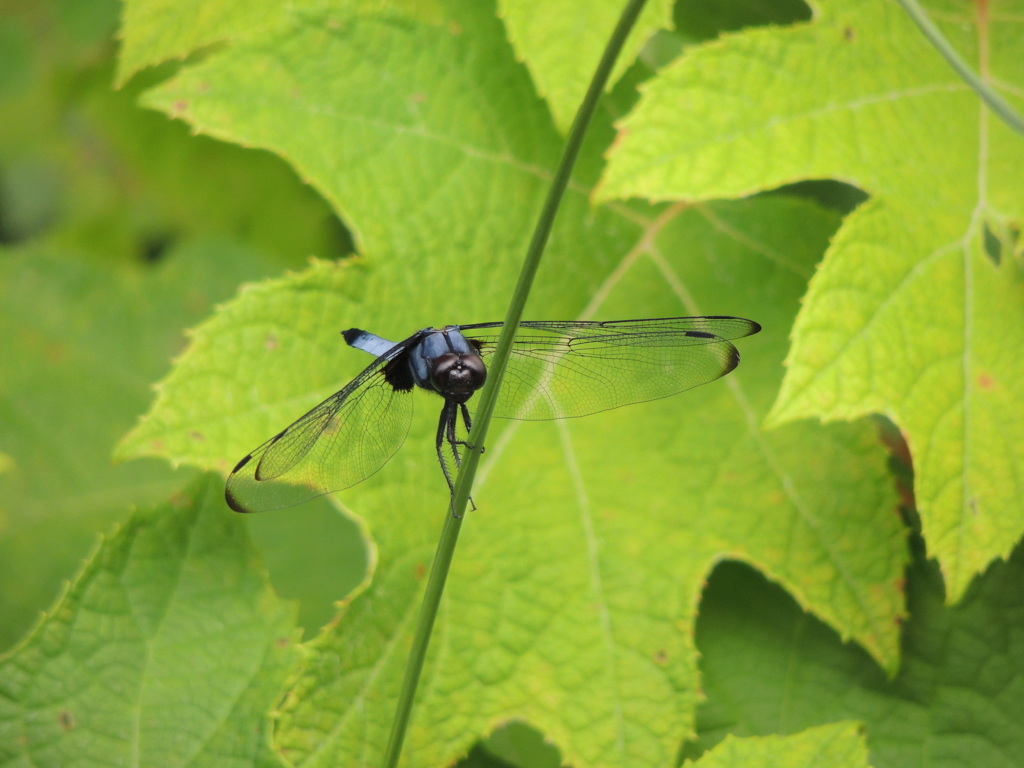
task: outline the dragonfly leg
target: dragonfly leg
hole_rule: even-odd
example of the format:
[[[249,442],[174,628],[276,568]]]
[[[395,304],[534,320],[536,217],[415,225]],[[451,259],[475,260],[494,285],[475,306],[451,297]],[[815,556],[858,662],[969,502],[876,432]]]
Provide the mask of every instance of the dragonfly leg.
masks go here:
[[[453,452],[455,455],[457,465],[461,468],[461,461],[456,445],[464,445],[468,450],[473,450],[471,444],[466,441],[456,439],[457,414],[453,406],[451,415],[449,439],[451,442]],[[467,433],[467,438],[471,427],[471,421],[467,406],[463,403],[460,403],[460,407]],[[471,506],[471,511],[476,511],[475,503],[471,495],[468,500]]]
[[[457,413],[453,402],[450,406],[450,416],[447,423],[447,439],[452,451],[457,469],[461,467],[461,457],[458,448],[459,445],[468,445],[465,441],[459,440],[456,433],[457,427]]]
[[[445,443],[447,442],[457,469],[461,467],[461,456],[458,449],[458,445],[468,445],[465,441],[458,440],[456,432],[458,413],[455,402],[446,402],[440,416],[436,438],[436,453],[450,491],[450,503],[453,516],[460,517],[456,514],[455,505],[454,483],[445,453]],[[472,511],[476,511],[475,503],[470,496],[469,501]]]
[[[460,406],[464,424],[466,431],[468,437],[472,427],[472,420],[467,405],[461,402]],[[466,441],[457,441],[470,450],[477,450],[473,445]],[[485,449],[482,445],[478,451],[482,454]]]
[[[441,412],[436,437],[436,450],[439,462],[452,495],[454,495],[454,486],[444,453],[444,447],[446,432],[450,429],[449,424],[451,420],[450,403],[446,402]]]
[[[458,442],[455,438],[455,422],[457,415],[455,403],[446,402],[442,409],[436,435],[436,450],[439,462],[450,491],[450,504],[453,516],[462,517],[456,513],[455,504],[454,483],[444,452],[445,441],[450,446],[457,468],[461,466],[461,458],[457,449]],[[469,500],[473,511],[477,510],[471,497]]]

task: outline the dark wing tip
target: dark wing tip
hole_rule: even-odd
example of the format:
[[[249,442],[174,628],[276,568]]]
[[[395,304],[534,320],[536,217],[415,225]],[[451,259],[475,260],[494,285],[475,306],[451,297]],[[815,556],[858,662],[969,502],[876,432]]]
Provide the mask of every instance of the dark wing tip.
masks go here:
[[[230,486],[225,486],[225,500],[228,506],[234,511],[238,513],[248,513],[252,511],[243,507],[236,497],[231,492]]]
[[[355,340],[366,333],[364,330],[356,328],[351,328],[341,332],[346,342],[351,346]]]
[[[723,376],[734,370],[740,364],[740,354],[738,349],[734,346],[730,345],[731,349],[728,357],[726,361],[726,366],[722,374]]]
[[[253,511],[245,508],[233,493],[231,489],[231,481],[239,471],[245,467],[253,459],[253,454],[249,454],[239,461],[228,478],[225,488],[225,500],[228,506],[234,511],[240,513],[248,513]]]
[[[252,454],[249,454],[239,461],[234,468],[231,474],[235,474],[247,464],[252,458]]]
[[[758,333],[762,330],[762,326],[757,322],[752,320],[748,320],[750,325],[750,329],[746,335],[749,336],[754,335]]]

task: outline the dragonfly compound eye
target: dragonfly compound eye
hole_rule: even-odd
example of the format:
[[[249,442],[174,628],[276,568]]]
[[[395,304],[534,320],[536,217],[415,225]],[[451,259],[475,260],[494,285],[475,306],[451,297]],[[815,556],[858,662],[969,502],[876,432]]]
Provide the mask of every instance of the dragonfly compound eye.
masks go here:
[[[459,403],[465,403],[476,390],[482,387],[486,379],[486,367],[478,355],[470,354],[446,353],[436,358],[430,371],[431,382],[436,390],[444,397]]]

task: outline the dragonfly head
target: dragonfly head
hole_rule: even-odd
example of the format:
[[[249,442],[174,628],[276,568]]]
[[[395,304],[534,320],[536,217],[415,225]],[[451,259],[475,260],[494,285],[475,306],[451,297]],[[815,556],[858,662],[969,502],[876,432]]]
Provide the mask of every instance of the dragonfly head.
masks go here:
[[[467,402],[474,392],[482,387],[486,379],[486,368],[479,355],[472,353],[467,354],[448,352],[435,358],[430,369],[430,380],[434,389],[446,399],[461,403]]]

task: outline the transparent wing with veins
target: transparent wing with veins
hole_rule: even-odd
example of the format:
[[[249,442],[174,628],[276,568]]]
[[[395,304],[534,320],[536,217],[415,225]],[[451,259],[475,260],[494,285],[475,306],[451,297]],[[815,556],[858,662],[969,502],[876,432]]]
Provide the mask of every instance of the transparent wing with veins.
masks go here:
[[[722,377],[736,367],[740,355],[730,340],[758,333],[759,324],[740,318],[711,316],[598,322],[580,321],[528,321],[520,323],[494,413],[503,419],[540,420],[578,417],[626,405],[667,397]],[[287,507],[327,493],[348,488],[378,471],[400,448],[408,432],[412,416],[414,383],[408,356],[433,329],[425,329],[387,349],[384,339],[377,339],[384,351],[358,377],[241,460],[227,480],[226,499],[235,511],[250,512]],[[458,406],[453,399],[443,405],[438,436],[438,456],[451,485],[452,465],[459,464],[458,414],[449,410]],[[492,359],[502,322],[457,326],[487,364]]]
[[[740,318],[711,316],[599,322],[581,321],[525,321],[520,324],[493,415],[504,419],[541,420],[579,417],[627,405],[667,397],[725,376],[739,364],[739,353],[730,340],[758,333],[759,324]],[[501,322],[461,326],[462,333],[476,345],[485,363],[490,362],[501,328]]]
[[[374,474],[399,450],[409,430],[413,409],[412,382],[397,388],[388,376],[390,363],[401,366],[405,360],[401,356],[420,339],[420,332],[395,346],[379,357],[351,382],[241,460],[228,478],[225,495],[229,506],[240,512],[251,512],[288,507],[318,496],[350,487]]]

